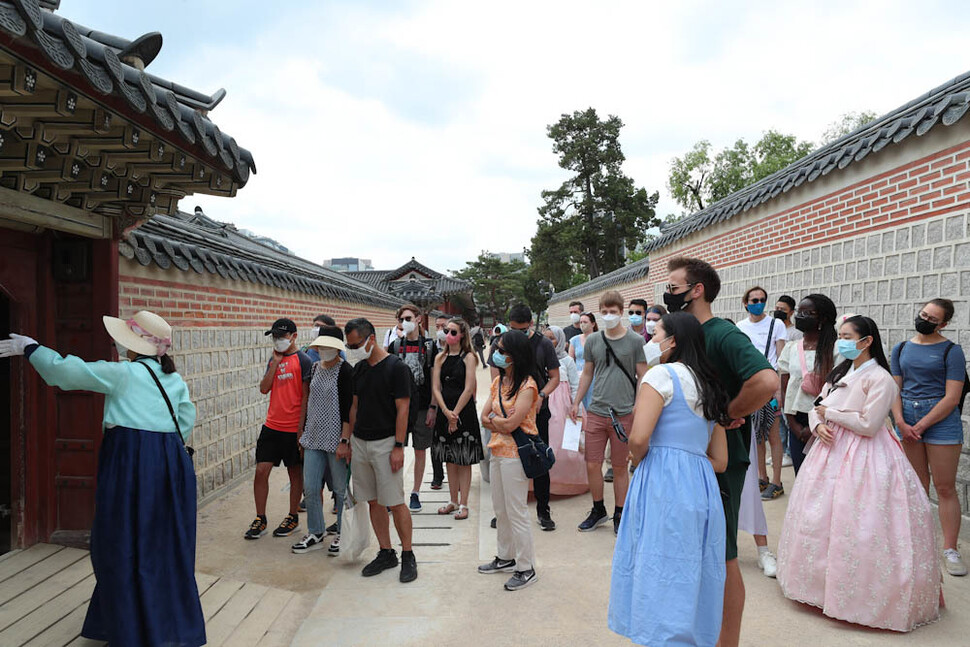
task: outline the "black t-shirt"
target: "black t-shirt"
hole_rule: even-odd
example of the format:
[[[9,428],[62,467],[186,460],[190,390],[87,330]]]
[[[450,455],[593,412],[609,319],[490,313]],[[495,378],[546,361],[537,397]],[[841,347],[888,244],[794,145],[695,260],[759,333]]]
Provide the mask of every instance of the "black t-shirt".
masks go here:
[[[397,411],[396,406],[396,399],[409,397],[411,380],[409,368],[396,356],[391,355],[372,367],[366,360],[356,364],[353,374],[354,394],[358,397],[357,415],[354,424],[354,435],[363,440],[381,440],[395,435]]]
[[[563,328],[564,335],[567,342],[573,337],[581,334],[582,330],[577,326],[573,325],[570,325]]]

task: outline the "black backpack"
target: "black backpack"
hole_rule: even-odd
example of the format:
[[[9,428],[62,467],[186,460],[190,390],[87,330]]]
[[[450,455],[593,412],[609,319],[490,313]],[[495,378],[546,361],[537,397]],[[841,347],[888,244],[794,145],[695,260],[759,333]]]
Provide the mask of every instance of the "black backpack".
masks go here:
[[[970,391],[970,376],[965,369],[965,373],[963,389],[959,401],[958,408],[962,416],[966,397]],[[951,341],[946,348],[944,355],[944,394],[945,391],[947,359],[950,351],[956,344]],[[900,345],[897,360],[899,362],[900,370],[902,370],[902,364],[901,359],[903,348],[907,342],[903,341]]]

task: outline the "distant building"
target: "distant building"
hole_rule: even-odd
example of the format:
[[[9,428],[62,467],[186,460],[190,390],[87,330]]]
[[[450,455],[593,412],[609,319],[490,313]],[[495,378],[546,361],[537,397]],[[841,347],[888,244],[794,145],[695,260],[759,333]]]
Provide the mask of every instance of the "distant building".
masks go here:
[[[448,277],[420,263],[413,256],[409,262],[393,270],[344,271],[347,275],[358,281],[365,283],[394,298],[402,299],[429,311],[436,309],[448,314],[475,318],[475,308],[471,284],[467,281]]]
[[[338,258],[326,259],[322,263],[324,267],[339,271],[360,271],[373,270],[372,259],[364,259],[353,257]]]
[[[493,258],[496,258],[505,263],[509,263],[515,261],[527,262],[524,252],[509,253],[507,252],[499,252],[495,253],[489,253],[488,255]]]

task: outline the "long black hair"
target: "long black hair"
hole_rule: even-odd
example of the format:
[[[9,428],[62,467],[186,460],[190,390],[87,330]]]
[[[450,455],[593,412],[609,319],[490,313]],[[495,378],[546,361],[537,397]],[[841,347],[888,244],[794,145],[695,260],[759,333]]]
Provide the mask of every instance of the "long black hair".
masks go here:
[[[535,373],[535,360],[531,342],[524,332],[516,330],[510,330],[501,336],[501,341],[503,348],[502,353],[512,362],[514,378],[510,384],[506,395],[511,398],[517,393],[526,379]]]
[[[889,373],[890,367],[885,355],[880,333],[876,324],[871,318],[857,315],[846,320],[843,324],[850,324],[861,339],[868,336],[873,339],[869,347],[870,356]],[[834,385],[846,375],[854,361],[847,359],[834,368],[825,380]]]
[[[676,312],[663,315],[661,321],[666,337],[674,337],[676,344],[667,362],[679,362],[691,369],[696,378],[705,418],[720,423],[726,423],[728,419],[728,409],[729,397],[706,353],[704,332],[700,323],[694,315],[684,312]]]
[[[827,375],[833,370],[834,356],[834,350],[838,334],[835,324],[837,317],[837,310],[833,301],[825,295],[818,293],[812,293],[802,299],[813,302],[819,324],[815,361],[813,372],[819,375]]]

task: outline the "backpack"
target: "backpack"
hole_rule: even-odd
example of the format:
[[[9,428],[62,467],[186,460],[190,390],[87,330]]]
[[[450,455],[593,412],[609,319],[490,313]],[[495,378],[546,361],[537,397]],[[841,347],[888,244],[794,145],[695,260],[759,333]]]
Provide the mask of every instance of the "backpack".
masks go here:
[[[962,417],[966,397],[970,391],[970,376],[965,369],[965,374],[963,388],[958,404],[958,408]],[[945,375],[948,355],[951,349],[956,345],[951,340],[944,353],[944,394],[945,392],[945,384],[947,380]],[[902,364],[901,359],[903,348],[908,342],[904,341],[900,344],[897,357],[900,367],[900,371],[902,371]]]

